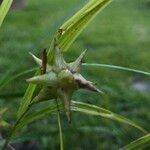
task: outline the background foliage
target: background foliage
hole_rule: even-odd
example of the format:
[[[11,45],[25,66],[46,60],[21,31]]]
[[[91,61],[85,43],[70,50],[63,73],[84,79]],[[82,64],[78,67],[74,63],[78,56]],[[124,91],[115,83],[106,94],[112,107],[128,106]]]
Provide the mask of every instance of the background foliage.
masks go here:
[[[149,49],[150,45],[150,39],[149,35],[150,31],[149,27],[150,23],[149,16],[150,18],[150,4],[148,0],[131,0],[116,0],[106,9],[96,19],[80,36],[70,49],[73,49],[66,54],[66,59],[70,61],[75,59],[83,49],[87,48],[88,50],[85,62],[100,63],[104,63],[125,66],[149,71],[150,62],[149,59],[150,53]],[[5,81],[11,76],[26,69],[31,68],[35,65],[28,53],[30,51],[38,55],[40,55],[42,47],[48,47],[51,39],[55,31],[65,19],[70,17],[74,12],[83,6],[86,1],[82,2],[80,0],[74,1],[67,1],[67,3],[63,0],[43,0],[43,2],[36,0],[29,0],[27,3],[25,8],[20,10],[12,10],[7,17],[1,29],[0,44],[0,70],[1,68],[0,76],[1,81]],[[90,93],[88,94],[82,91],[78,95],[74,95],[74,99],[82,100],[86,102],[102,106],[111,110],[114,112],[121,114],[142,125],[145,129],[149,131],[148,123],[150,120],[148,111],[150,106],[149,99],[149,89],[143,92],[135,90],[133,86],[137,81],[149,83],[149,78],[145,76],[123,72],[94,68],[96,69],[89,69],[88,72],[83,69],[83,73],[90,79],[97,82],[98,86],[107,93],[107,97],[98,96],[94,93]],[[125,145],[133,140],[142,136],[143,134],[135,129],[128,126],[122,125],[103,119],[97,119],[94,117],[88,117],[77,113],[73,113],[73,120],[71,125],[68,125],[67,121],[62,116],[65,144],[66,149],[72,148],[77,149],[107,149],[109,148],[116,149]],[[42,145],[44,149],[49,149],[47,148],[56,149],[59,145],[59,141],[58,130],[56,124],[56,115],[51,115],[51,116],[34,123],[24,128],[21,134],[23,134],[18,136],[17,142],[27,142],[32,141],[34,147],[38,147]],[[0,107],[2,108],[7,105],[9,110],[6,115],[8,122],[12,122],[14,120],[16,113],[16,105],[18,106],[25,89],[27,85],[25,81],[31,74],[13,82],[0,92]]]

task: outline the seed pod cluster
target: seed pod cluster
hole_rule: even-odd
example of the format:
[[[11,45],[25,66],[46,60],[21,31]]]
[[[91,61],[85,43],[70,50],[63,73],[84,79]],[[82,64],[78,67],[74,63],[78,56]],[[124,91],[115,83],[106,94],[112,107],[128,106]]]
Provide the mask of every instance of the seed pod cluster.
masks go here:
[[[54,61],[53,65],[47,64],[45,64],[44,68],[46,68],[46,70],[42,69],[43,74],[27,79],[27,82],[35,84],[41,85],[42,87],[39,93],[33,100],[34,102],[38,102],[47,100],[56,99],[60,99],[64,104],[67,117],[69,122],[71,121],[71,116],[70,118],[71,112],[70,110],[71,100],[73,93],[79,89],[84,89],[96,92],[102,93],[92,82],[87,80],[80,74],[81,62],[84,56],[86,51],[82,52],[80,56],[73,62],[69,63],[66,63],[63,57],[63,55],[61,51],[57,45],[56,45],[54,50],[55,52],[54,57]],[[43,60],[42,60],[31,54],[36,63],[38,64],[40,68],[42,67],[44,63],[42,63],[47,61]]]

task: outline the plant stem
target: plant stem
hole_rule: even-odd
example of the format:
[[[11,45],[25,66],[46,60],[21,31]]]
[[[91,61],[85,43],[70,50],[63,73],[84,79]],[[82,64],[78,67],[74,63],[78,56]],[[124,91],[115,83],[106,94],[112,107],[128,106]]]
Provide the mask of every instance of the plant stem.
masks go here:
[[[63,143],[63,139],[62,130],[60,118],[60,112],[58,102],[56,98],[57,111],[57,118],[59,130],[60,146],[60,150],[63,150],[63,146],[64,148]]]

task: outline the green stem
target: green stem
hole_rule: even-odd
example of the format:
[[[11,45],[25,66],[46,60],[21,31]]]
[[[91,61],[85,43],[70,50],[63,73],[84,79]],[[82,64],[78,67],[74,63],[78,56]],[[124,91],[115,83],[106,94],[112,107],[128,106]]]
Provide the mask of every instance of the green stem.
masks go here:
[[[57,110],[57,118],[59,130],[60,146],[60,150],[63,150],[63,138],[61,125],[60,116],[60,112],[58,102],[56,98]]]

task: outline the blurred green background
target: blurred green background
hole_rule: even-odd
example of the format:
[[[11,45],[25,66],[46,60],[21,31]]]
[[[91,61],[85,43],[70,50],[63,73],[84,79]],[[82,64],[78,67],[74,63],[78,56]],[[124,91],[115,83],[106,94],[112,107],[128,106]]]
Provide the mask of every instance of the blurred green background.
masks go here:
[[[72,61],[85,49],[89,49],[83,62],[94,63],[103,63],[117,65],[150,71],[150,0],[114,0],[82,33],[65,55],[67,62]],[[0,81],[6,81],[12,76],[27,69],[35,67],[36,65],[28,53],[31,52],[40,57],[42,49],[49,46],[55,32],[59,27],[63,23],[85,4],[88,0],[73,0],[69,1],[63,0],[25,0],[25,6],[21,8],[18,6],[10,11],[4,22],[0,32]],[[149,132],[150,115],[149,111],[150,105],[150,78],[143,75],[108,69],[100,68],[89,68],[83,67],[82,73],[90,80],[94,81],[108,96],[103,97],[95,93],[80,91],[75,94],[73,100],[82,101],[104,107],[124,116],[138,123]],[[93,117],[73,112],[72,115],[72,122],[70,126],[67,122],[63,112],[61,116],[65,148],[67,150],[106,150],[110,149],[114,150],[119,148],[142,136],[143,133],[127,125],[120,124],[113,121],[97,117]],[[56,114],[53,114],[31,124],[25,127],[12,142],[22,144],[15,144],[18,150],[27,150],[31,149],[40,150],[54,150],[59,149],[59,138]],[[19,104],[27,86],[25,79],[33,75],[33,73],[22,77],[12,82],[0,91],[0,109],[5,107],[9,108],[7,112],[4,116],[9,123],[13,124]],[[4,129],[0,131],[5,135],[9,129]],[[34,108],[35,112],[45,105]]]

